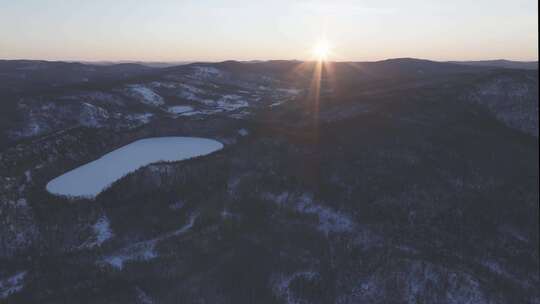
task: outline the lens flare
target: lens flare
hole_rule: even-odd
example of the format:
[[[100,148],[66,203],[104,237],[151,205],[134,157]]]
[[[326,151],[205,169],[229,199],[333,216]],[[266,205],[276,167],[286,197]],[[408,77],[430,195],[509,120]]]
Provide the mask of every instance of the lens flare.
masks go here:
[[[330,44],[325,40],[320,40],[314,47],[312,51],[313,55],[317,61],[327,61],[330,55],[331,55],[331,51],[332,49]]]

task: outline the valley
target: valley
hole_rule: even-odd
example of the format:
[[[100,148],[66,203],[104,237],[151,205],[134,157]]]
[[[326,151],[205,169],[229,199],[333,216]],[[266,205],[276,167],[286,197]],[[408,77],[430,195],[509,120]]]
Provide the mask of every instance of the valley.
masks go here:
[[[0,61],[1,130],[0,151],[0,303],[56,303],[60,302],[107,303],[401,303],[404,298],[407,303],[533,303],[540,302],[538,264],[538,70],[477,66],[404,58],[373,62],[341,62],[322,67],[312,62],[287,61],[199,63],[155,68],[130,64],[104,66],[30,61]]]

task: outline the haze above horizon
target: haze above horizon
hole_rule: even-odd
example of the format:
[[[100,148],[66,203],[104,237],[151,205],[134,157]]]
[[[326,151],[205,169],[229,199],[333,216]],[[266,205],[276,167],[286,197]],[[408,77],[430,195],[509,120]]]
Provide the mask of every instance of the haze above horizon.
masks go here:
[[[400,57],[414,57],[441,61],[499,59],[538,61],[538,2],[534,0],[502,1],[479,0],[474,2],[459,0],[451,2],[422,0],[402,1],[352,1],[348,0],[328,1],[234,1],[178,1],[170,0],[144,1],[130,0],[104,1],[21,0],[15,1],[0,0],[0,59],[31,59],[81,61],[148,61],[152,62],[292,59],[305,60],[313,59],[314,48],[318,48],[316,56],[335,61],[368,61]],[[329,41],[332,53],[321,54],[320,41]]]

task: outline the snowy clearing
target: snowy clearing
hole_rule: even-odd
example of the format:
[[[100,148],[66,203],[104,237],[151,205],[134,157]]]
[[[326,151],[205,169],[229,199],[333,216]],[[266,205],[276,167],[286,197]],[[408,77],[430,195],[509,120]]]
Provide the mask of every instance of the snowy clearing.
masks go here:
[[[223,144],[217,141],[203,138],[187,137],[163,137],[159,138],[151,138],[139,140],[106,154],[100,158],[68,172],[52,180],[47,184],[46,188],[50,193],[54,194],[79,197],[94,197],[114,182],[127,174],[151,163],[162,161],[178,161],[209,154],[223,148]]]
[[[106,241],[113,237],[114,235],[110,227],[110,223],[108,217],[104,215],[98,219],[96,223],[92,226],[94,234],[95,235],[85,242],[81,247],[92,248],[98,246],[100,246]]]

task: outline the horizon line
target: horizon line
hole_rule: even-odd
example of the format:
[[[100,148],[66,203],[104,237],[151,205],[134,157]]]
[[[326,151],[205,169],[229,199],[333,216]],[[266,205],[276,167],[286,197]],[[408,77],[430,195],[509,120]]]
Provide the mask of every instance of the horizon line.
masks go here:
[[[31,61],[54,62],[93,64],[127,64],[131,63],[164,64],[182,64],[205,63],[241,62],[245,63],[254,62],[288,61],[305,62],[313,62],[318,60],[316,59],[244,59],[204,60],[132,60],[128,59],[110,60],[97,60],[75,59],[40,59],[18,58],[0,58],[0,61]],[[372,60],[324,60],[327,62],[340,63],[363,62],[376,62],[400,59],[411,59],[445,63],[460,62],[506,61],[511,62],[534,63],[539,61],[538,58],[534,59],[525,59],[527,60],[517,59],[496,58],[490,59],[447,59],[443,60],[437,59],[430,59],[418,57],[388,57],[388,58]]]

